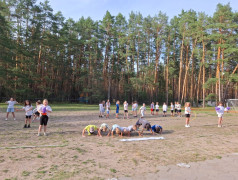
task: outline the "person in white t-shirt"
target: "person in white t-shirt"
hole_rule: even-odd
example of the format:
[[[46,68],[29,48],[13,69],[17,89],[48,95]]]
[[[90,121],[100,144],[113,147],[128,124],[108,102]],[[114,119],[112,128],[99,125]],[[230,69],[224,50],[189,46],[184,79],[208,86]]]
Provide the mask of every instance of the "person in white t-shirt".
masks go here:
[[[14,105],[19,103],[12,98],[9,99],[11,100],[5,102],[8,104],[7,111],[6,119],[4,120],[8,120],[9,113],[11,112],[13,116],[14,120],[16,120],[14,110]]]
[[[185,127],[190,127],[189,122],[191,113],[190,102],[186,102],[185,105],[185,110],[186,122]]]
[[[159,111],[159,102],[156,102],[155,108],[156,110],[156,115],[158,115]]]
[[[52,111],[51,107],[48,104],[48,100],[46,99],[43,100],[43,104],[44,105],[40,106],[38,113],[39,112],[41,116],[40,119],[40,123],[38,131],[38,136],[42,135],[40,134],[42,129],[43,124],[44,126],[44,133],[45,137],[47,135],[46,132],[47,126],[49,115],[49,113],[53,112]]]
[[[144,102],[143,105],[140,109],[141,113],[141,117],[144,117],[146,109],[145,104]]]
[[[167,107],[166,103],[164,102],[162,109],[163,107],[163,117],[166,117]]]
[[[104,108],[103,105],[103,101],[99,103],[99,119],[101,117],[102,119],[103,115]]]
[[[172,102],[171,103],[171,107],[170,105],[171,112],[171,116],[174,116],[174,106]]]
[[[21,109],[16,111],[22,111],[20,110],[25,111],[25,124],[23,128],[30,128],[31,122],[31,118],[33,113],[32,110],[33,108],[30,101],[28,100],[26,100],[24,104],[24,107]]]
[[[219,102],[217,107],[216,108],[216,112],[218,116],[218,126],[219,128],[222,127],[222,123],[223,117],[222,119],[224,112],[224,108],[222,102]]]
[[[124,106],[124,120],[127,115],[127,119],[129,119],[128,114],[128,104],[126,100],[123,104]]]
[[[137,117],[137,113],[138,105],[136,101],[134,101],[132,105],[132,110],[134,118],[135,117]]]
[[[33,111],[34,117],[32,121],[32,122],[37,119],[39,120],[40,118],[40,113],[38,112],[40,108],[41,105],[42,107],[42,104],[40,100],[39,99],[36,103],[36,107]]]

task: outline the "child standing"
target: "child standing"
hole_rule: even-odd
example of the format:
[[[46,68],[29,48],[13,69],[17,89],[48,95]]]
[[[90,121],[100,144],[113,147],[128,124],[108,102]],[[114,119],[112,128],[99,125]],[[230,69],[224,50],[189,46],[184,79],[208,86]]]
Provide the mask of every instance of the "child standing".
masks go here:
[[[144,117],[146,109],[145,104],[144,102],[143,105],[140,109],[141,113],[141,117]]]
[[[23,128],[30,128],[31,120],[32,112],[32,108],[33,108],[30,101],[28,100],[26,100],[23,108],[21,109],[24,110],[25,110],[25,124]]]
[[[159,102],[156,102],[155,109],[156,107],[156,115],[158,115],[159,109]]]
[[[178,101],[177,103],[177,108],[178,116],[181,117],[182,117],[181,112],[181,105]]]
[[[154,115],[154,102],[152,102],[151,105],[151,115]]]
[[[40,113],[38,112],[40,107],[42,104],[40,100],[39,99],[36,103],[36,107],[33,111],[34,115],[34,117],[32,121],[33,122],[35,120],[37,120],[35,119],[40,117]]]
[[[136,117],[137,117],[137,111],[138,105],[136,101],[134,101],[132,105],[133,116]]]
[[[99,103],[99,119],[101,117],[102,119],[103,115],[103,101]]]
[[[166,103],[164,101],[163,108],[163,117],[166,117],[167,107]]]
[[[121,101],[117,100],[116,105],[116,119],[118,119],[119,111],[119,106],[120,102]]]
[[[177,115],[177,102],[175,100],[175,115]]]
[[[107,113],[106,118],[109,118],[110,107],[110,103],[109,98],[106,103],[106,109]]]
[[[19,103],[16,101],[15,102],[13,98],[9,98],[11,99],[10,100],[5,102],[8,104],[6,119],[4,120],[8,120],[8,116],[10,112],[12,113],[14,120],[16,120],[14,110],[14,105]]]
[[[43,104],[41,107],[40,105],[39,112],[41,116],[40,119],[40,123],[38,132],[38,136],[42,135],[40,134],[42,129],[43,124],[44,126],[44,136],[47,136],[46,131],[48,120],[49,117],[48,116],[50,112],[51,114],[52,110],[50,106],[48,106],[48,100],[46,99],[43,100]]]
[[[172,102],[171,103],[171,107],[170,105],[171,109],[171,116],[174,116],[174,106]]]
[[[129,119],[128,114],[128,104],[126,100],[123,104],[124,104],[124,120],[126,115],[128,120]]]
[[[222,102],[219,102],[217,108],[216,106],[216,110],[218,117],[218,126],[219,128],[222,127],[222,120],[224,119],[222,119],[224,112],[224,108]]]
[[[190,127],[189,123],[191,111],[190,104],[190,102],[186,102],[185,105],[185,110],[186,122],[185,127]]]

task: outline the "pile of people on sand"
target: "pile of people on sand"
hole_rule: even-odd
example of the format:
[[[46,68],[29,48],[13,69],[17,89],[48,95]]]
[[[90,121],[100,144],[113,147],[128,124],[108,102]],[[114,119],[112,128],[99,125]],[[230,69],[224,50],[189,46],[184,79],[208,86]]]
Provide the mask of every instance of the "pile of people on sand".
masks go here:
[[[162,126],[156,124],[152,126],[151,125],[146,119],[142,118],[141,118],[133,125],[131,125],[126,127],[122,127],[117,124],[112,125],[111,129],[106,123],[101,124],[100,128],[95,125],[90,125],[86,126],[83,130],[82,135],[84,138],[86,132],[90,135],[94,134],[99,136],[102,137],[102,133],[107,134],[105,135],[110,136],[111,134],[112,138],[114,134],[118,134],[116,135],[121,136],[125,135],[130,136],[133,131],[138,132],[139,137],[140,136],[143,136],[143,131],[145,130],[149,131],[154,135],[155,133],[162,134],[163,129]],[[139,127],[142,127],[141,131],[140,129],[139,131]]]
[[[132,131],[137,131],[140,136],[143,135],[143,131],[145,130],[151,131],[152,134],[157,133],[162,134],[163,128],[159,125],[156,124],[152,126],[145,118],[146,111],[146,107],[145,102],[138,110],[138,104],[135,100],[132,104],[132,111],[133,117],[137,117],[138,115],[137,111],[140,110],[140,117],[138,121],[133,125],[126,127],[122,127],[116,124],[112,125],[111,130],[108,125],[104,123],[99,128],[95,125],[88,125],[83,129],[82,136],[85,137],[85,132],[87,131],[89,135],[97,133],[98,136],[102,136],[102,132],[107,132],[107,136],[113,136],[114,132],[121,136],[126,135],[130,136]],[[36,107],[34,110],[30,101],[26,100],[23,107],[15,110],[18,111],[25,111],[25,121],[24,128],[31,128],[31,120],[33,115],[33,121],[40,118],[40,123],[37,136],[41,136],[42,127],[44,130],[44,134],[46,137],[47,126],[49,115],[52,111],[52,108],[48,104],[48,100],[44,99],[42,104],[39,99],[36,103]],[[103,101],[99,104],[99,117],[103,118],[106,110],[106,118],[108,118],[111,110],[111,105],[108,99],[107,102]],[[170,105],[171,117],[175,116],[182,117],[181,113],[182,109],[180,102],[175,102],[175,106],[171,101]],[[6,118],[6,122],[10,113],[12,113],[14,121],[16,119],[14,112],[15,108],[13,106],[19,103],[11,97],[10,100],[5,102],[8,104]],[[218,105],[215,109],[218,116],[218,127],[222,127],[223,116],[225,109],[220,101]],[[185,116],[186,120],[185,127],[190,127],[191,105],[188,101],[185,104]],[[153,101],[150,106],[150,111],[151,116],[158,115],[159,113],[159,102],[154,103]],[[123,104],[124,110],[124,114],[123,118],[129,119],[129,106],[126,100]],[[163,117],[166,117],[167,115],[168,106],[164,102],[162,108],[163,113]],[[119,113],[120,101],[116,101],[116,119],[120,118],[119,117]],[[141,131],[139,131],[139,126],[143,127]]]

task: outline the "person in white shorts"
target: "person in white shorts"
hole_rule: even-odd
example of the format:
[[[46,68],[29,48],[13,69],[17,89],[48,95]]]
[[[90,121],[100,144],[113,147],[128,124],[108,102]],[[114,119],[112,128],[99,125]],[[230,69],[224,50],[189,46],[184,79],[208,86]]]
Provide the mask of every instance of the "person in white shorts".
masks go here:
[[[218,102],[220,103],[217,105],[220,105],[216,107],[216,111],[218,116],[218,127],[222,127],[223,116],[224,112],[224,108],[222,104],[222,102]]]

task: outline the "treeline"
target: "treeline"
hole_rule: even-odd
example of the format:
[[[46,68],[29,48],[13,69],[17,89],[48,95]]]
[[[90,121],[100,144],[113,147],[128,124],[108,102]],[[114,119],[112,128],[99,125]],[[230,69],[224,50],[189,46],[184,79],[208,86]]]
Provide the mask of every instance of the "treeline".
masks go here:
[[[61,100],[72,99],[77,99],[81,96],[87,97],[90,103],[96,103],[100,100],[108,98],[132,101],[136,100],[140,102],[161,101],[167,102],[177,100],[181,102],[190,101],[194,104],[210,99],[217,100],[224,100],[228,98],[238,98],[238,13],[233,11],[229,4],[223,5],[218,3],[217,8],[212,17],[201,12],[189,11],[183,11],[169,21],[167,15],[161,12],[154,16],[143,17],[141,13],[130,12],[128,20],[120,12],[117,16],[113,16],[107,11],[102,21],[95,21],[90,18],[81,17],[77,22],[72,19],[65,19],[61,12],[54,13],[48,1],[38,3],[34,0],[0,0],[0,97],[7,97],[11,96],[24,99],[31,99],[36,97],[53,98]]]

